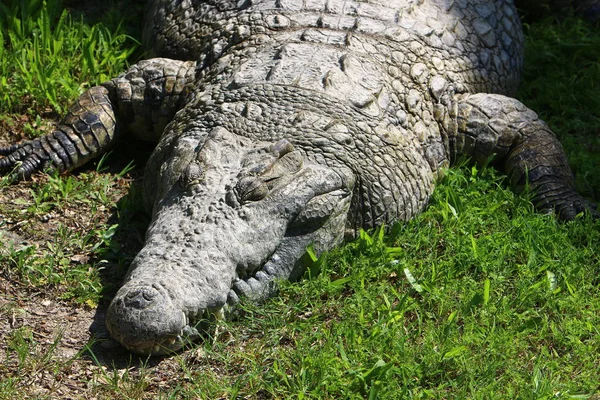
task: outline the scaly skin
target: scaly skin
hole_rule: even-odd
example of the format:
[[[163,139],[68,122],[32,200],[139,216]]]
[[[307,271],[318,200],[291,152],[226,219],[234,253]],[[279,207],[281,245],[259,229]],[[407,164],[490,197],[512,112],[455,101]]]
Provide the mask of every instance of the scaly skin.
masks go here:
[[[535,113],[508,96],[516,90],[522,61],[522,35],[516,11],[510,1],[464,0],[372,0],[368,2],[276,0],[219,1],[157,0],[150,2],[145,40],[157,55],[189,61],[157,58],[134,65],[127,73],[85,93],[58,130],[76,133],[73,143],[83,142],[87,153],[55,134],[22,146],[0,149],[6,156],[0,163],[5,170],[24,159],[14,178],[25,177],[45,167],[63,170],[74,168],[112,146],[124,130],[158,144],[146,167],[145,202],[153,217],[145,245],[132,264],[125,281],[108,310],[107,325],[113,336],[132,352],[157,355],[174,351],[196,338],[204,320],[222,316],[227,305],[236,304],[243,295],[259,300],[273,294],[276,279],[297,279],[302,272],[302,257],[311,243],[317,252],[329,249],[360,229],[412,218],[426,206],[440,171],[463,153],[482,163],[490,161],[506,171],[516,191],[527,185],[535,192],[534,203],[543,211],[555,210],[565,220],[593,207],[575,192],[571,173],[559,143]],[[106,134],[93,138],[99,120]]]

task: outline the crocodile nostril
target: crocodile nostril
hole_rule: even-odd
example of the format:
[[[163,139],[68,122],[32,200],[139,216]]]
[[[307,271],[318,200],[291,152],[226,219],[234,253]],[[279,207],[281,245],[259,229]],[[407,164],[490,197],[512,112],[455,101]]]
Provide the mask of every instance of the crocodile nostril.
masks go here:
[[[130,292],[125,296],[124,300],[125,306],[139,309],[143,309],[149,307],[154,301],[157,295],[156,291],[149,289],[137,289]]]

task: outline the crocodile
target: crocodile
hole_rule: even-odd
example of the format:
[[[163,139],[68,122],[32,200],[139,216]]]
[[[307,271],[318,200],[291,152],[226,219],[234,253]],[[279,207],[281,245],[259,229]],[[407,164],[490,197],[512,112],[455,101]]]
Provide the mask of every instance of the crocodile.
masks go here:
[[[153,355],[169,354],[201,336],[206,322],[222,317],[244,297],[259,301],[275,294],[278,280],[294,280],[302,277],[307,246],[319,254],[338,245],[361,230],[409,220],[425,208],[438,178],[461,156],[502,169],[516,193],[528,189],[538,210],[569,220],[584,212],[596,213],[596,207],[577,193],[564,150],[546,124],[531,110],[514,98],[523,60],[523,34],[513,1],[471,0],[152,0],[148,5],[144,38],[153,58],[138,62],[121,75],[83,93],[50,135],[1,148],[0,169],[14,179],[26,179],[38,171],[69,171],[77,168],[131,136],[157,144],[146,165],[143,193],[145,205],[152,217],[143,248],[137,255],[107,312],[106,325],[112,336],[131,352]]]

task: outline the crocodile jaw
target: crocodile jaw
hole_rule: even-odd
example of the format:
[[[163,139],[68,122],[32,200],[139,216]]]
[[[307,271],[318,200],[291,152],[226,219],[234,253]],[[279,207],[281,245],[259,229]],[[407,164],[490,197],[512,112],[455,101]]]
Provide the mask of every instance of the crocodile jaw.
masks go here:
[[[196,304],[185,304],[180,292],[170,289],[164,280],[160,280],[156,283],[146,284],[134,280],[127,283],[120,289],[109,307],[106,320],[107,327],[112,336],[126,348],[133,353],[153,356],[169,354],[177,351],[200,338],[202,332],[206,330],[210,321],[224,318],[224,299],[211,306]]]
[[[171,353],[198,339],[202,331],[206,331],[209,321],[222,316],[227,297],[236,273],[236,265],[226,258],[215,256],[216,251],[204,251],[193,247],[164,242],[164,232],[157,232],[151,227],[146,245],[134,259],[124,283],[109,306],[106,317],[106,325],[113,338],[133,353],[145,355],[161,355]],[[203,256],[209,253],[214,255],[209,260]],[[163,230],[166,224],[158,224]]]
[[[109,308],[106,321],[108,329],[113,337],[131,352],[142,355],[162,355],[171,353],[179,350],[187,344],[197,339],[200,335],[198,328],[205,315],[204,311],[192,312],[185,312],[175,299],[171,298],[159,285],[146,286],[138,284],[122,286]]]

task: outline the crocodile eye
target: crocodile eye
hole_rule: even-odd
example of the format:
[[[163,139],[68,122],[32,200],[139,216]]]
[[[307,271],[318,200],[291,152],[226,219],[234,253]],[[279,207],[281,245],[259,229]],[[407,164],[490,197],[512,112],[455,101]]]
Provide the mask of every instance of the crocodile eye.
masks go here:
[[[284,139],[282,139],[272,145],[270,149],[272,153],[278,156],[279,157],[281,157],[293,151],[294,151],[294,147],[288,140]]]
[[[187,189],[193,185],[198,183],[203,179],[204,171],[201,165],[195,162],[191,162],[185,169],[179,178],[179,184],[185,189]]]
[[[257,201],[263,199],[267,195],[269,190],[267,184],[257,177],[245,177],[240,180],[236,186],[236,190],[239,198],[242,203],[250,201]]]

